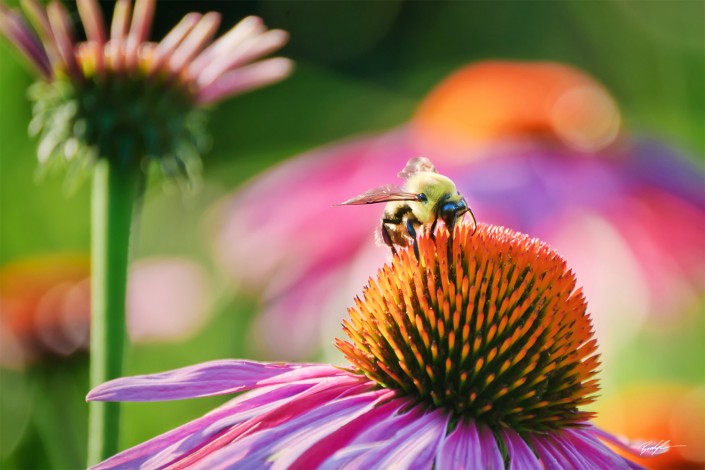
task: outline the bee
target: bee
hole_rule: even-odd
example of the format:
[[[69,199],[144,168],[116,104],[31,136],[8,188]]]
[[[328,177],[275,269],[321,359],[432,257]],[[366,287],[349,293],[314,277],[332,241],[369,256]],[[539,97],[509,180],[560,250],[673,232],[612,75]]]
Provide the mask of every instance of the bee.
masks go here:
[[[416,257],[419,257],[416,235],[420,230],[427,229],[432,237],[438,221],[442,219],[452,237],[453,229],[458,219],[467,214],[471,216],[474,232],[477,227],[476,219],[463,196],[459,193],[454,182],[446,176],[439,174],[430,160],[424,157],[417,157],[409,160],[403,170],[397,175],[406,181],[401,187],[391,184],[374,188],[358,196],[341,203],[340,205],[355,205],[387,203],[381,223],[381,237],[384,243],[391,248],[393,254],[397,253],[395,246],[408,246],[413,244]]]

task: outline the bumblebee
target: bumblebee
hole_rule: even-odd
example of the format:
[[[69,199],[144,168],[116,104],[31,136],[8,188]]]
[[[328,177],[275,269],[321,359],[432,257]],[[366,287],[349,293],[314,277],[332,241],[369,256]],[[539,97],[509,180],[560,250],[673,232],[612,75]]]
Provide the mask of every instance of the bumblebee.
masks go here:
[[[396,254],[396,246],[408,246],[413,244],[415,253],[418,259],[417,232],[427,229],[432,237],[438,221],[442,219],[452,237],[453,229],[458,219],[467,214],[471,216],[474,232],[477,226],[476,220],[464,197],[459,193],[453,181],[447,177],[439,174],[429,159],[422,157],[418,157],[410,159],[398,176],[406,181],[401,187],[391,184],[374,188],[358,196],[341,203],[341,205],[355,205],[387,203],[381,223],[381,239]]]

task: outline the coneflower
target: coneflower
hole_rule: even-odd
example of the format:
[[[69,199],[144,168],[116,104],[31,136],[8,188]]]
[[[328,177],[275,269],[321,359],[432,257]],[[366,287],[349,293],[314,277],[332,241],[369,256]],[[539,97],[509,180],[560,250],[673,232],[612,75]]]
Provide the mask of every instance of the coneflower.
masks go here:
[[[68,162],[77,169],[89,166],[97,159],[108,158],[127,168],[145,168],[154,160],[167,176],[190,175],[200,168],[200,156],[208,142],[203,105],[214,103],[236,94],[280,80],[290,73],[291,61],[284,58],[257,59],[282,47],[288,41],[288,34],[281,30],[267,30],[258,17],[246,17],[218,40],[211,42],[220,24],[219,13],[189,13],[159,42],[148,41],[155,8],[155,0],[137,0],[133,9],[129,0],[117,0],[109,31],[105,24],[102,12],[96,0],[78,0],[77,4],[86,39],[78,42],[64,5],[57,1],[50,2],[46,8],[34,0],[23,0],[22,4],[33,29],[19,13],[0,3],[0,30],[22,53],[41,78],[31,89],[30,96],[34,104],[34,117],[29,130],[39,137],[38,156],[41,164],[55,160]]]
[[[242,361],[215,361],[160,374],[118,379],[95,388],[87,400],[153,401],[223,394],[250,390],[203,417],[106,460],[96,468],[136,467],[145,468],[183,468],[194,464],[201,468],[390,468],[447,469],[634,468],[638,466],[613,452],[603,441],[629,449],[628,445],[590,424],[592,414],[581,407],[593,400],[599,385],[595,376],[599,362],[585,300],[563,258],[542,242],[504,228],[481,225],[473,236],[470,226],[457,226],[452,241],[441,226],[433,239],[423,235],[419,238],[419,259],[405,249],[371,279],[343,327],[350,340],[336,342],[353,366],[348,369],[319,364],[271,364]]]
[[[97,0],[78,0],[77,4],[86,41],[77,40],[66,9],[58,0],[51,1],[46,8],[35,0],[23,0],[22,5],[33,27],[17,12],[0,3],[0,30],[23,54],[40,78],[30,91],[34,111],[29,132],[39,137],[38,157],[41,164],[66,164],[71,173],[79,173],[86,169],[93,170],[92,228],[91,383],[95,385],[121,375],[122,352],[125,333],[125,293],[129,241],[132,213],[148,169],[154,166],[168,177],[186,177],[189,181],[200,169],[200,158],[207,145],[204,106],[238,93],[279,80],[289,74],[292,62],[285,58],[258,59],[282,47],[289,35],[281,30],[267,30],[258,17],[245,18],[220,38],[212,42],[220,23],[220,15],[216,12],[187,14],[159,43],[148,40],[156,4],[155,0],[137,0],[133,8],[130,0],[117,0],[109,31]],[[89,461],[96,462],[117,451],[118,404],[92,404],[90,423]]]

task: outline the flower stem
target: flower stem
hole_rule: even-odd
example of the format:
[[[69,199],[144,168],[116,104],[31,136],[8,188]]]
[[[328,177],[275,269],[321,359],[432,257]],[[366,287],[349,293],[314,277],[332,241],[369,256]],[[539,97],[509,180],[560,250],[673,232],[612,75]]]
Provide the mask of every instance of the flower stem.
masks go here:
[[[91,292],[91,341],[90,386],[94,387],[121,375],[126,326],[125,317],[125,304],[130,232],[134,205],[140,172],[120,166],[107,159],[97,159],[93,176],[91,257],[92,267]],[[90,402],[89,414],[88,464],[93,465],[116,453],[118,449],[119,425],[119,404],[108,402]]]

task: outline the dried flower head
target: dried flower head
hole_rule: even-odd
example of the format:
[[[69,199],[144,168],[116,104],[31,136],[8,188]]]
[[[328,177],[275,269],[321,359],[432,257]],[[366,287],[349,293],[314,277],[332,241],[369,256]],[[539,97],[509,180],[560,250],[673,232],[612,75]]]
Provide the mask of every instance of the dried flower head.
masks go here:
[[[287,58],[257,59],[282,47],[288,39],[287,33],[280,30],[266,30],[259,18],[247,17],[219,39],[211,43],[220,22],[220,15],[216,12],[187,14],[159,43],[147,41],[155,9],[155,0],[137,0],[133,9],[129,0],[117,0],[109,32],[97,0],[79,0],[77,4],[86,39],[77,41],[65,7],[55,0],[45,8],[35,0],[23,0],[22,5],[33,29],[20,14],[0,3],[0,29],[24,55],[43,79],[31,87],[30,96],[34,104],[34,118],[30,126],[31,133],[40,137],[38,159],[43,163],[53,160],[69,161],[75,169],[87,166],[97,158],[109,158],[128,168],[145,168],[150,161],[157,161],[165,175],[190,175],[200,168],[200,156],[208,144],[201,105],[213,103],[232,95],[279,80],[290,73],[291,63]]]

